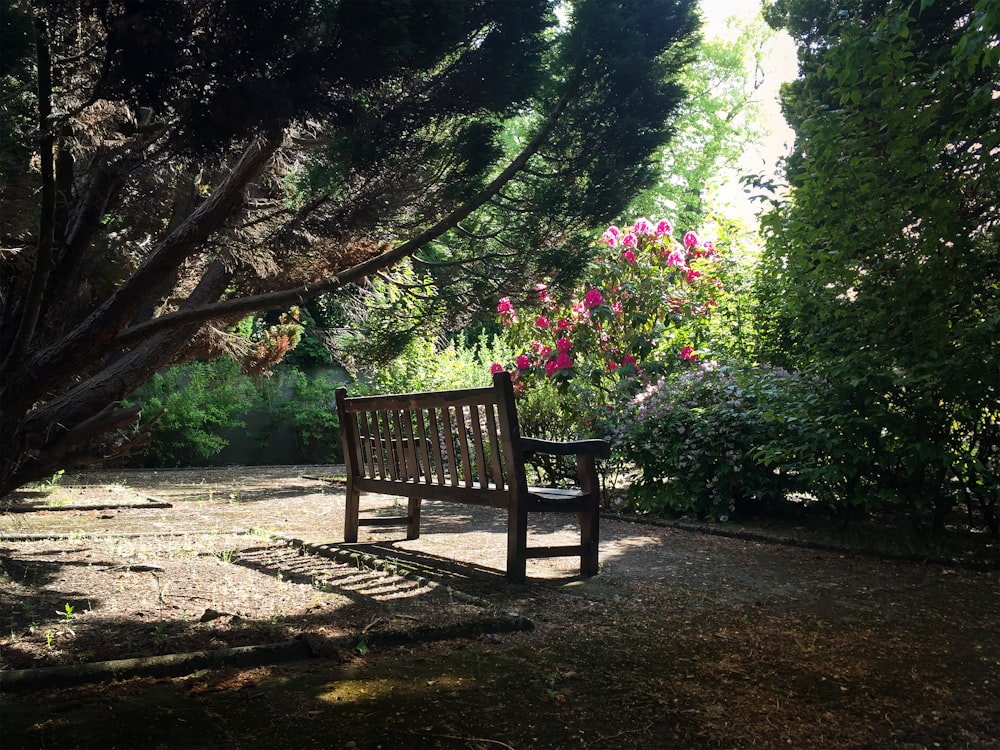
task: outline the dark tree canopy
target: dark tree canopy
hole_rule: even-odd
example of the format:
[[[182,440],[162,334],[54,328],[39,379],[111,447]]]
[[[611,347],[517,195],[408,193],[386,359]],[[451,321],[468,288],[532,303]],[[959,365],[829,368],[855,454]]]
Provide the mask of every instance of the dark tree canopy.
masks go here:
[[[68,465],[114,456],[143,439],[140,406],[120,408],[121,400],[166,364],[238,350],[243,344],[225,328],[248,314],[280,309],[346,286],[418,252],[426,260],[466,261],[473,278],[526,277],[555,272],[581,252],[575,232],[610,218],[656,176],[649,157],[669,136],[669,122],[684,92],[674,83],[698,32],[693,0],[577,0],[568,27],[559,27],[550,0],[191,0],[140,2],[133,0],[2,0],[3,143],[0,147],[0,264],[0,446],[0,494]]]

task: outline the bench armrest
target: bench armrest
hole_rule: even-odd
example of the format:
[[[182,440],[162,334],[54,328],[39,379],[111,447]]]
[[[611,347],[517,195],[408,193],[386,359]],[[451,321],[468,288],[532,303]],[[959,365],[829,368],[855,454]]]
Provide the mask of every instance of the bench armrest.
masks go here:
[[[600,439],[593,439],[569,441],[556,441],[532,438],[521,438],[521,446],[525,455],[536,453],[544,453],[552,455],[591,455],[598,458],[610,458],[610,445],[607,441]]]

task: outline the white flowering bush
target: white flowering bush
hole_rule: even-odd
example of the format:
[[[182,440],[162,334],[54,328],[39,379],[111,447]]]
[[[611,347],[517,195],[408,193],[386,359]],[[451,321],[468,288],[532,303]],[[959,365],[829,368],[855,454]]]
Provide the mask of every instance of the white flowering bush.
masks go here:
[[[704,361],[679,374],[664,378],[642,390],[629,404],[621,420],[616,442],[619,449],[634,462],[641,476],[630,487],[628,501],[632,508],[662,515],[724,520],[733,515],[753,515],[782,500],[790,488],[788,474],[759,460],[762,448],[779,440],[784,426],[774,407],[796,378],[783,370]]]

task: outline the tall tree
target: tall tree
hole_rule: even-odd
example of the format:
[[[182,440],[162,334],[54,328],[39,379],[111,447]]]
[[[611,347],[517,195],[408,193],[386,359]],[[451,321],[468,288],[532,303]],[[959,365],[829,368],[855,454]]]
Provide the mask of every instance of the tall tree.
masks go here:
[[[3,273],[0,283],[0,494],[64,466],[114,455],[141,438],[140,407],[119,408],[121,400],[165,364],[227,351],[237,344],[224,326],[252,312],[283,308],[364,278],[427,248],[450,232],[468,238],[487,222],[517,233],[501,255],[478,262],[510,273],[530,258],[530,248],[567,246],[559,216],[592,225],[615,213],[656,174],[648,156],[662,145],[682,91],[674,82],[698,29],[693,0],[577,0],[568,28],[557,26],[549,0],[262,0],[251,5],[233,0],[150,2],[3,0],[4,56],[5,100],[17,105],[4,129],[24,134],[27,148],[4,145],[0,221]],[[515,115],[526,119],[524,139],[512,153],[498,141],[506,121]],[[625,42],[608,31],[625,29]],[[464,250],[480,256],[473,241]]]
[[[784,91],[784,107],[798,138],[787,168],[789,198],[766,219],[769,239],[761,289],[766,356],[773,361],[813,370],[829,382],[839,401],[835,430],[843,437],[845,484],[876,498],[878,492],[894,494],[913,508],[933,504],[943,513],[959,498],[979,504],[994,531],[1000,486],[1000,226],[1000,127],[998,47],[1000,40],[1000,11],[995,3],[949,0],[837,3],[782,0],[771,7],[771,20],[787,27],[799,42],[801,77]]]
[[[707,213],[711,189],[721,187],[725,178],[736,178],[740,162],[747,149],[760,140],[764,129],[760,91],[763,84],[768,47],[775,34],[758,14],[751,18],[732,17],[726,20],[726,35],[703,38],[696,50],[694,62],[683,71],[680,81],[688,93],[673,124],[675,137],[657,153],[664,173],[656,185],[639,196],[631,207],[634,214],[668,218],[680,228],[696,229]]]

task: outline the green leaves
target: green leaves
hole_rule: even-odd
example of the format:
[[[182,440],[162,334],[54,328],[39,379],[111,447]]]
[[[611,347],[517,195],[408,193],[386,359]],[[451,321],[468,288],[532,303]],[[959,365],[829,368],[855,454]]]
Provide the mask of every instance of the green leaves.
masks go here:
[[[796,114],[797,144],[788,200],[765,219],[768,235],[764,268],[781,268],[781,272],[761,281],[760,327],[769,334],[760,356],[813,372],[829,383],[832,400],[802,406],[800,417],[815,427],[806,433],[819,461],[810,470],[838,479],[830,488],[862,505],[890,500],[914,507],[931,497],[941,513],[973,487],[956,481],[969,451],[1000,402],[1000,339],[981,325],[998,310],[997,296],[982,294],[1000,281],[996,195],[1000,172],[997,161],[981,157],[998,136],[995,100],[988,102],[979,92],[1000,87],[1000,72],[977,65],[997,43],[997,24],[987,16],[997,5],[978,3],[970,16],[964,3],[923,3],[914,17],[902,3],[824,30],[823,45],[811,51],[814,63],[785,95],[786,108]],[[998,499],[980,491],[987,525]],[[831,433],[823,414],[836,417],[838,430]],[[1000,474],[998,461],[991,461],[986,473]],[[955,58],[955,45],[965,45],[960,59]]]

